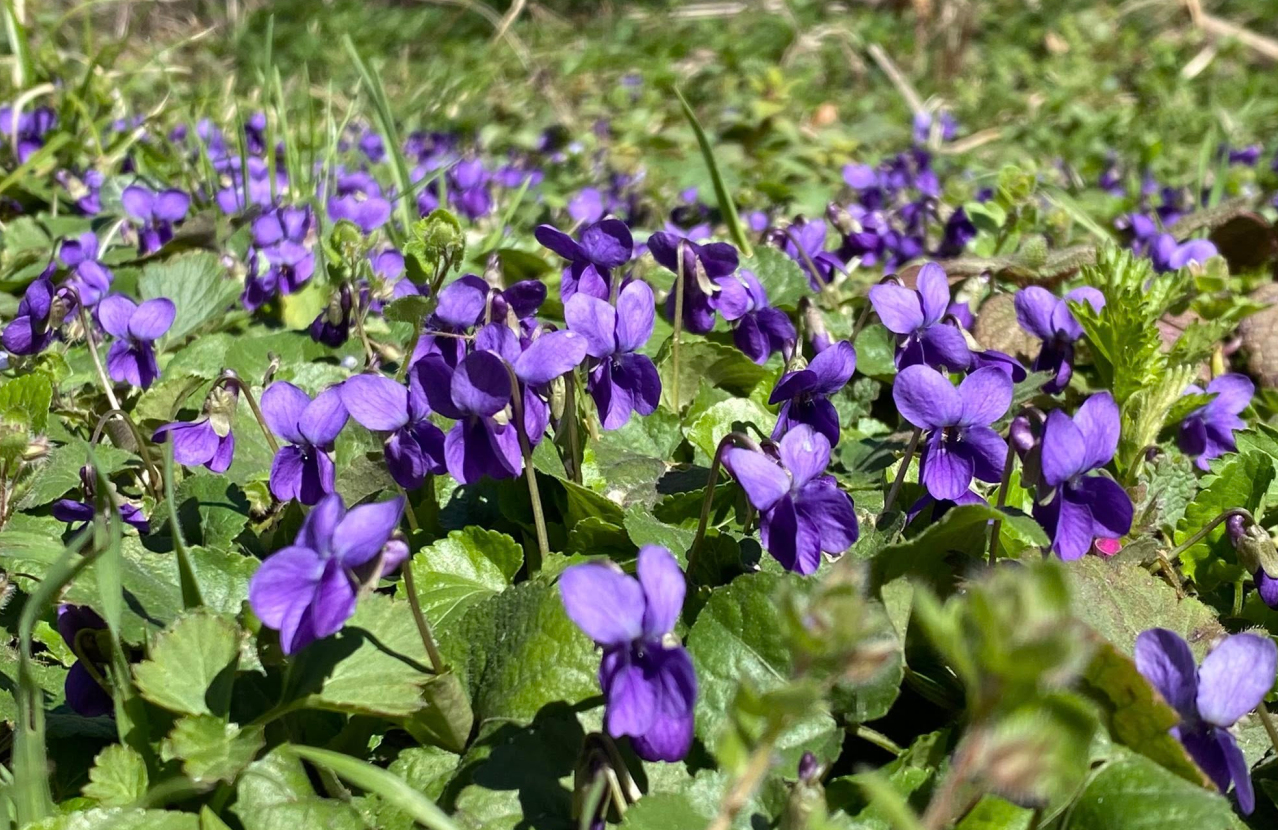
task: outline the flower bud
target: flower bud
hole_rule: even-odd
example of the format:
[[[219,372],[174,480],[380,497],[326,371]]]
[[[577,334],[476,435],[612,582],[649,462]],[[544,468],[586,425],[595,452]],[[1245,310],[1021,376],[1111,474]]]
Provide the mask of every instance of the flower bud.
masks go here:
[[[1227,535],[1236,552],[1240,565],[1253,574],[1259,573],[1274,579],[1278,579],[1278,552],[1270,535],[1264,528],[1240,514],[1233,514],[1226,521]],[[1257,579],[1258,587],[1261,582]]]
[[[863,229],[860,223],[841,205],[835,202],[830,202],[826,210],[826,218],[842,235],[847,236],[856,233],[860,233]]]
[[[238,401],[238,387],[231,385],[221,385],[214,388],[206,399],[204,408],[208,421],[214,432],[220,438],[224,438],[231,432],[232,424]]]

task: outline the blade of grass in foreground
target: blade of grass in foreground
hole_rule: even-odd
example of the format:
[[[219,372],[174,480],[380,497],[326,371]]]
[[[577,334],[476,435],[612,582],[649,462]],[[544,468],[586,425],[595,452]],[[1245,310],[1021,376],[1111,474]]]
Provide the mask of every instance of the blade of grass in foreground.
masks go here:
[[[745,257],[752,257],[753,252],[738,213],[724,182],[713,153],[713,149],[704,131],[689,104],[678,88],[671,86],[695,134],[704,160],[710,173],[719,207],[733,240]]]
[[[349,36],[345,36],[343,40],[345,47],[371,96],[379,126],[388,144],[393,163],[391,167],[398,194],[408,193],[410,182],[410,175],[391,109],[379,74],[364,62]],[[399,199],[398,206],[404,231],[408,232],[416,218],[413,214],[413,203],[406,199]]]
[[[306,746],[292,745],[288,749],[302,759],[327,768],[340,777],[361,788],[378,795],[407,814],[420,824],[432,830],[459,830],[458,826],[430,800],[393,773],[353,757],[329,750]]]
[[[25,28],[17,17],[12,0],[5,0],[3,10],[6,34],[10,52],[14,59],[12,71],[12,82],[15,89],[20,92],[34,81],[35,73],[34,63],[30,50]]]

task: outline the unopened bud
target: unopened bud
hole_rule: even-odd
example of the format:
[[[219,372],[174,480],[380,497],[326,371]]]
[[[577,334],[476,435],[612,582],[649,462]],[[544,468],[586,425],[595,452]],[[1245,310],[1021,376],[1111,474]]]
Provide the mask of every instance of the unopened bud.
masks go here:
[[[860,233],[863,229],[860,223],[841,205],[832,201],[827,207],[826,212],[827,219],[843,236],[849,236],[856,233]]]
[[[1227,535],[1236,552],[1240,565],[1253,574],[1259,573],[1274,579],[1278,579],[1278,550],[1268,532],[1264,528],[1240,514],[1233,514],[1226,521]]]
[[[231,432],[232,424],[238,401],[238,388],[233,385],[221,385],[214,388],[206,399],[204,408],[207,419],[215,434],[220,438],[224,438]]]

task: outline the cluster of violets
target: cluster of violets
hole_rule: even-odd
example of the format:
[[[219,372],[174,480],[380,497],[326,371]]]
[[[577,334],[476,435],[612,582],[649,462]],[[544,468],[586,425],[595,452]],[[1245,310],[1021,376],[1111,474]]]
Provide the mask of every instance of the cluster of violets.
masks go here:
[[[690,191],[663,229],[639,245],[620,213],[637,216],[631,179],[614,176],[607,189],[583,189],[568,205],[573,232],[542,224],[535,238],[565,262],[561,282],[563,329],[538,318],[547,287],[535,280],[503,286],[469,273],[441,287],[414,351],[395,378],[372,369],[312,395],[286,381],[273,382],[260,397],[264,425],[281,442],[268,474],[271,495],[310,507],[294,543],[268,557],[250,583],[249,602],[289,655],[342,629],[362,594],[405,563],[410,550],[398,533],[405,497],[347,508],[335,490],[334,446],[350,419],[381,436],[388,473],[408,493],[447,473],[461,484],[518,476],[552,426],[551,393],[580,371],[604,430],[656,412],[662,396],[661,376],[644,350],[653,332],[659,302],[639,261],[646,255],[676,280],[661,306],[665,317],[688,333],[707,334],[723,319],[740,351],[760,366],[779,354],[786,368],[769,396],[779,415],[769,439],[727,449],[721,459],[757,512],[762,544],[785,569],[807,575],[852,547],[860,531],[853,501],[827,472],[841,433],[835,399],[857,371],[855,347],[812,326],[805,345],[789,312],[771,306],[766,289],[730,244],[710,241],[713,215]],[[983,500],[973,482],[998,483],[1008,462],[1009,444],[994,427],[1008,415],[1014,385],[1035,371],[1049,374],[1042,391],[1055,396],[1069,388],[1081,327],[1069,303],[1105,308],[1101,292],[1082,286],[1061,297],[1035,286],[1015,295],[1018,323],[1043,343],[1029,371],[1010,355],[971,347],[971,311],[953,301],[946,272],[931,262],[920,269],[913,289],[891,278],[869,290],[870,305],[897,341],[893,402],[920,439],[919,480],[927,494],[908,510],[908,519]],[[356,160],[323,176],[313,205],[276,202],[289,183],[283,148],[267,146],[265,117],[257,115],[232,142],[207,120],[168,138],[209,159],[219,180],[193,194],[134,182],[121,194],[128,240],[145,257],[164,249],[195,203],[212,203],[229,215],[255,207],[241,303],[250,314],[306,285],[314,277],[321,221],[346,221],[371,238],[392,220],[394,190],[383,188],[374,172],[388,154],[381,136],[358,127],[347,132],[340,148]],[[568,567],[559,584],[567,614],[603,651],[599,677],[606,701],[605,727],[647,760],[679,760],[690,748],[697,679],[689,656],[673,633],[687,589],[684,573],[668,550],[650,546],[639,551],[633,578],[611,563]],[[916,147],[876,166],[850,165],[843,172],[852,200],[832,206],[826,218],[776,224],[764,213],[749,215],[750,228],[794,260],[817,292],[857,263],[892,270],[910,260],[958,255],[977,232],[960,209],[943,215],[927,142],[952,139],[956,125],[944,116],[915,126]],[[1134,513],[1127,493],[1104,472],[1118,447],[1119,409],[1107,392],[1089,396],[1074,412],[1016,413],[1007,432],[1055,554],[1070,561],[1128,534]],[[6,352],[22,358],[45,350],[77,314],[90,323],[79,335],[108,343],[104,369],[117,382],[145,390],[161,374],[156,348],[178,313],[170,299],[134,300],[116,293],[96,235],[88,233],[62,242],[0,335]],[[1245,810],[1251,805],[1250,783],[1227,728],[1255,705],[1250,696],[1220,702],[1237,651],[1273,676],[1273,644],[1245,634],[1228,639],[1197,669],[1183,642],[1148,631],[1137,648],[1141,670],[1185,718],[1176,734],[1224,791],[1233,780]],[[497,191],[537,185],[543,175],[530,158],[511,156],[503,166],[486,166],[447,135],[415,133],[404,144],[416,181],[443,176],[415,192],[423,215],[443,204],[472,220],[492,214]],[[347,341],[355,313],[379,313],[384,301],[428,290],[407,280],[401,252],[372,245],[365,275],[341,289],[311,327],[312,338],[335,347]],[[1224,375],[1185,393],[1214,395],[1180,424],[1177,445],[1201,467],[1230,450],[1255,387],[1241,375]],[[235,405],[239,387],[216,388],[201,418],[160,426],[153,439],[171,442],[176,462],[223,473],[234,461],[235,439],[226,411]],[[67,700],[86,715],[110,712],[93,635],[103,624],[90,610],[63,606],[58,628],[80,659],[68,680]],[[1122,219],[1135,247],[1172,271],[1216,254],[1210,242],[1175,238],[1176,195],[1163,193],[1164,205]],[[20,160],[38,151],[54,114],[0,109],[0,141],[17,136]],[[86,215],[100,212],[101,173],[63,174],[60,180]],[[85,473],[81,500],[60,499],[53,514],[72,525],[93,520],[95,478]],[[151,530],[139,507],[119,501],[120,518],[145,534]],[[1265,600],[1278,605],[1278,581],[1270,580]]]

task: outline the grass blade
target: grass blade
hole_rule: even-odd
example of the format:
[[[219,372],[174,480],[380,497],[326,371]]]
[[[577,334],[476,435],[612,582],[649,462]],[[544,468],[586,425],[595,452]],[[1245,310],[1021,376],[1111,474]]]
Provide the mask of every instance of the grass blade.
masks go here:
[[[11,0],[4,0],[3,11],[6,35],[11,53],[14,57],[12,72],[12,82],[16,91],[21,92],[35,80],[35,69],[25,28],[18,19]]]
[[[430,800],[393,773],[353,757],[321,748],[293,745],[288,748],[299,757],[330,770],[341,778],[362,789],[376,794],[406,813],[421,825],[432,830],[459,830],[458,825]]]
[[[350,37],[345,36],[343,43],[371,96],[379,126],[388,144],[392,162],[391,169],[397,192],[404,195],[408,192],[411,178],[392,112],[380,76],[363,61]],[[405,198],[397,202],[405,234],[415,221],[412,208],[414,204]]]
[[[678,88],[671,86],[680,103],[684,113],[694,132],[704,160],[710,173],[719,207],[735,243],[745,257],[751,257],[753,252],[738,213],[724,182],[713,153],[713,149],[693,110]]]

